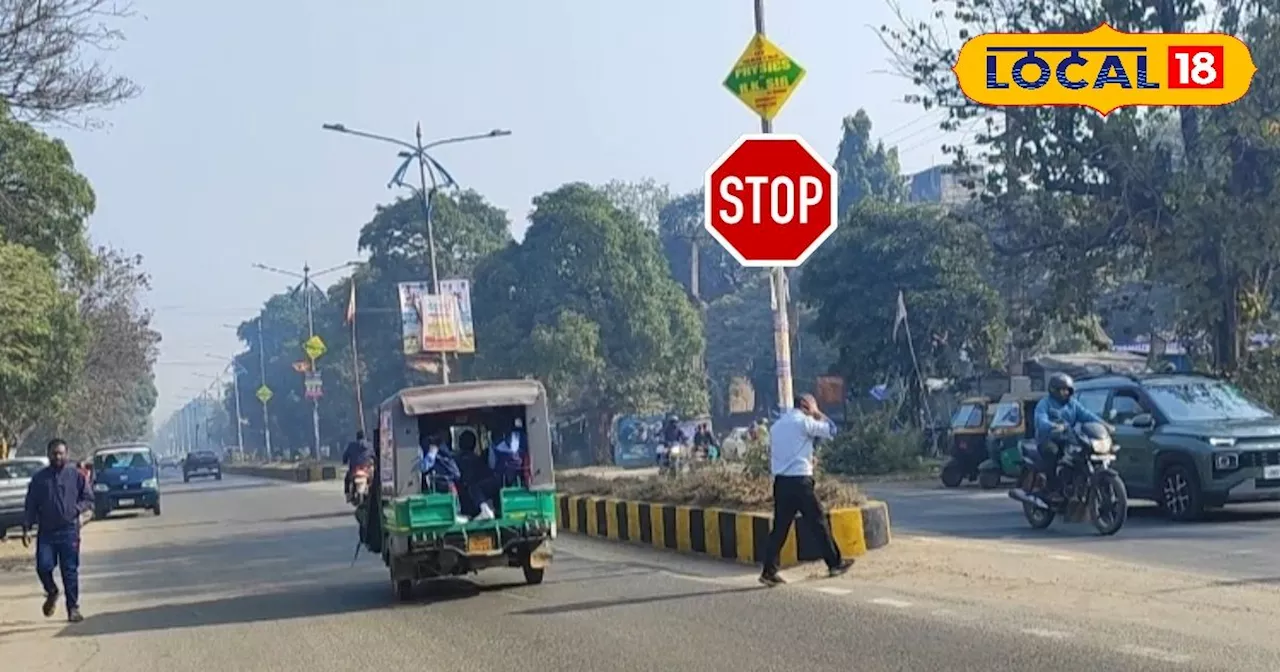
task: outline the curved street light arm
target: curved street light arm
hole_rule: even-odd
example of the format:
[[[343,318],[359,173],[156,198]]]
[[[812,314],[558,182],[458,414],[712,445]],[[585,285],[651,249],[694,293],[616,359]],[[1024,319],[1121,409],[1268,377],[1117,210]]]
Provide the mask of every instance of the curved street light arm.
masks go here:
[[[376,140],[400,146],[415,152],[419,149],[414,144],[393,138],[362,131],[350,129],[341,124],[323,124],[322,129],[369,139]]]
[[[448,138],[433,141],[423,145],[422,149],[426,150],[443,145],[508,136],[512,134],[510,130],[495,130],[488,133]]]

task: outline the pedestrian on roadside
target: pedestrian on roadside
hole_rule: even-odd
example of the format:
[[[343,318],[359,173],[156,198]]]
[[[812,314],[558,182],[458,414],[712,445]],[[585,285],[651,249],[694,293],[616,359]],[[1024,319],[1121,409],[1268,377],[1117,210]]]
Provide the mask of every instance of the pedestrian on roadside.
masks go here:
[[[79,607],[80,523],[81,515],[93,508],[93,498],[88,480],[77,467],[69,463],[67,443],[57,437],[47,444],[49,465],[35,474],[28,487],[22,533],[23,546],[29,546],[32,526],[37,530],[35,559],[38,577],[46,593],[41,613],[50,618],[55,611],[59,595],[64,590],[68,622],[76,623],[83,620]],[[61,592],[53,576],[54,567],[60,568],[63,586]]]
[[[771,469],[773,476],[774,513],[772,527],[759,581],[770,588],[786,583],[778,573],[778,563],[781,550],[798,513],[801,517],[800,524],[805,526],[818,542],[831,577],[843,575],[853,564],[853,560],[845,560],[831,536],[826,516],[816,495],[813,476],[815,464],[814,440],[832,438],[837,430],[834,423],[819,410],[816,400],[812,395],[806,394],[796,398],[795,407],[782,413],[769,429]]]

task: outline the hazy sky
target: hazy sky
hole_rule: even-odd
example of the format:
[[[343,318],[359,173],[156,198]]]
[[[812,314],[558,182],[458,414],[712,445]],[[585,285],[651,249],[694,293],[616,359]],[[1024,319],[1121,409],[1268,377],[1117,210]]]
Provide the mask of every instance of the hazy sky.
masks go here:
[[[584,0],[431,2],[401,0],[257,2],[234,0],[212,3],[136,0],[140,17],[125,27],[130,41],[109,58],[115,68],[139,81],[144,95],[107,115],[108,129],[85,133],[62,132],[98,193],[98,209],[90,228],[95,241],[142,254],[155,285],[149,301],[164,339],[158,371],[158,421],[204,389],[222,366],[206,353],[229,356],[241,349],[232,329],[222,327],[252,317],[266,298],[289,281],[251,268],[253,263],[300,269],[305,260],[320,269],[356,258],[357,231],[393,193],[384,188],[396,164],[394,147],[319,130],[324,121],[409,138],[418,119],[429,139],[509,128],[514,136],[442,149],[437,156],[463,186],[477,189],[510,214],[520,232],[533,196],[569,181],[655,178],[682,192],[697,187],[705,169],[740,133],[758,130],[758,120],[720,85],[753,32],[750,0],[651,0],[637,4]],[[886,71],[887,54],[871,28],[893,19],[884,0],[774,0],[768,8],[767,33],[809,73],[775,124],[778,131],[800,133],[830,159],[836,150],[842,116],[866,107],[879,135],[901,149],[905,171],[914,172],[943,161],[938,119],[900,101],[911,85]],[[906,8],[927,12],[924,0],[905,0]]]

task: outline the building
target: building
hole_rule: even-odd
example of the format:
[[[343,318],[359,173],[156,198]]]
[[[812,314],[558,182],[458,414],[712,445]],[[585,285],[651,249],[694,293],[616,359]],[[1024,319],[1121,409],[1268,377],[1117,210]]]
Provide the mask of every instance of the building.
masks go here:
[[[909,176],[909,201],[915,202],[936,203],[948,206],[961,205],[971,200],[974,194],[962,184],[959,176],[952,173],[950,164],[941,164]]]

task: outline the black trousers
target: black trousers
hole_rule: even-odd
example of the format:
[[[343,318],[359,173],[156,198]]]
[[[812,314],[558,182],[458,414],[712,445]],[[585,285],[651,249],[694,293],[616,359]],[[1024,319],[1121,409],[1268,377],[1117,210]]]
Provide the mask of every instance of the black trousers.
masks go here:
[[[780,553],[798,513],[801,517],[799,522],[818,542],[828,568],[838,568],[842,563],[841,553],[832,538],[826,516],[815,494],[813,478],[800,476],[775,476],[773,485],[774,511],[773,525],[763,563],[763,574],[769,576],[777,573]]]

